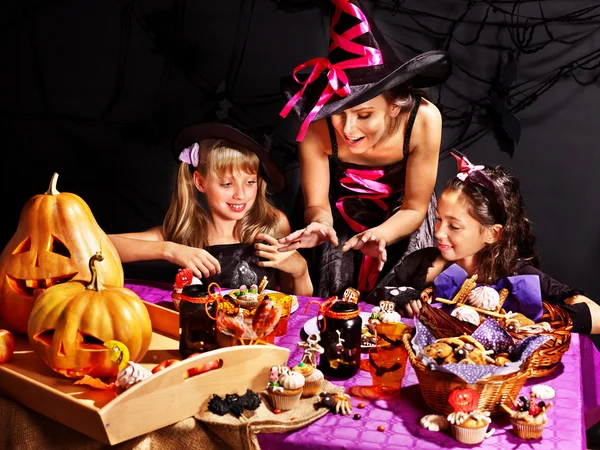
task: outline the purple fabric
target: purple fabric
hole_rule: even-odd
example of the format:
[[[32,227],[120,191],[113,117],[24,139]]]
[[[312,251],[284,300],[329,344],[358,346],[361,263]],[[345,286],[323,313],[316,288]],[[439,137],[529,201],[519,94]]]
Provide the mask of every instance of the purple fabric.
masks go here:
[[[419,427],[419,419],[426,414],[432,413],[424,403],[414,371],[409,364],[400,395],[392,399],[374,401],[352,398],[353,412],[348,417],[329,414],[307,427],[295,432],[278,434],[258,434],[262,450],[296,450],[301,449],[322,450],[345,449],[372,450],[379,447],[389,449],[463,449],[472,447],[457,442],[447,432],[435,433]],[[570,348],[553,374],[543,378],[529,379],[520,395],[528,395],[528,386],[536,384],[548,384],[556,390],[554,405],[548,412],[549,421],[544,430],[542,440],[524,441],[513,436],[508,416],[493,417],[492,427],[496,429],[495,434],[476,447],[488,450],[518,449],[537,450],[586,449],[584,417],[584,412],[600,411],[600,382],[595,374],[597,366],[600,371],[600,356],[587,336],[582,336],[580,349],[580,336],[573,333]],[[287,336],[276,338],[276,344],[291,349],[289,364],[297,364],[302,359],[302,350],[296,345],[300,338],[300,329],[313,314],[304,314],[304,307],[311,298],[299,297],[300,308],[290,317]],[[142,299],[155,303],[166,303],[170,301],[171,292],[169,287],[143,286],[127,283],[127,287],[138,293]],[[368,372],[361,371],[349,380],[331,381],[347,388],[357,385],[371,385],[371,378]],[[361,303],[362,310],[369,311],[373,306]],[[366,406],[363,410],[357,408],[358,402],[364,402]],[[355,412],[363,417],[359,420],[352,420]],[[376,431],[379,425],[386,427],[384,432]]]
[[[540,319],[543,311],[541,289],[539,278],[537,275],[517,275],[504,278],[498,281],[496,285],[491,285],[494,289],[499,290],[505,287],[510,293],[503,306],[506,311],[512,311],[521,313],[535,321]],[[446,299],[452,299],[459,290],[468,275],[459,265],[453,264],[441,273],[434,281],[434,298],[438,297]]]

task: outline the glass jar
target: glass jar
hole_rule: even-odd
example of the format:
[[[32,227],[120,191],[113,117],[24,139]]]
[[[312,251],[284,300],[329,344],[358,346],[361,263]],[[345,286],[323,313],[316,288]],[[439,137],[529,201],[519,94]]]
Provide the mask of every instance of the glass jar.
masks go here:
[[[204,286],[200,285],[191,285],[183,288],[180,298],[179,312],[180,316],[180,353],[186,358],[195,353],[200,353],[216,349],[217,347],[216,342],[217,332],[215,319],[217,315],[218,307],[218,297],[209,294]]]
[[[352,377],[358,372],[360,366],[361,352],[361,335],[362,321],[359,307],[356,303],[343,301],[336,301],[323,311],[323,317],[317,320],[321,338],[320,344],[325,351],[320,357],[318,368],[325,374],[334,377],[345,379]]]

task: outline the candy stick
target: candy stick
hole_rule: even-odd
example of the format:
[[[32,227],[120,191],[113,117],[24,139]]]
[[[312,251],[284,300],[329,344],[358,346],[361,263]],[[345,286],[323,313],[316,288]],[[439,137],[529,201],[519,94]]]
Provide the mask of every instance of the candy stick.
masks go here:
[[[512,403],[515,408],[516,408],[518,404],[517,404],[516,400],[512,397],[509,393],[508,398]]]
[[[504,404],[501,404],[501,407],[512,417],[515,413],[515,411],[514,411],[508,407]]]
[[[465,280],[463,284],[458,292],[452,300],[456,303],[465,303],[466,299],[468,295],[476,286],[477,274],[476,274],[471,277]]]
[[[502,308],[503,304],[506,300],[509,294],[509,293],[508,289],[504,288],[502,288],[499,292],[499,302],[498,306],[495,311],[495,312],[499,313]]]
[[[477,307],[471,306],[469,307],[471,307],[477,311],[491,316],[503,319],[506,317],[505,315],[486,310]],[[436,300],[437,301],[441,303],[454,305],[457,304],[454,300],[449,300],[437,297]]]

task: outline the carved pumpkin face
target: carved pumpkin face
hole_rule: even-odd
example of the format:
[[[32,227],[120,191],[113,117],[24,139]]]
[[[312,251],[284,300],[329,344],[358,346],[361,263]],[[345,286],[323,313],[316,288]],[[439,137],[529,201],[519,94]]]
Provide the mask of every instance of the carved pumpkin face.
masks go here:
[[[99,277],[102,282],[115,286],[123,286],[123,272],[121,263],[116,250],[106,235],[97,224],[88,206],[79,196],[69,193],[60,193],[55,189],[56,173],[47,192],[33,197],[24,205],[16,232],[0,256],[0,317],[8,329],[23,333],[27,333],[27,323],[34,301],[34,290],[39,288],[43,289],[72,280],[90,280],[91,274],[88,265],[90,258],[98,248],[102,248],[105,260],[99,270]]]
[[[462,412],[469,413],[477,409],[479,400],[479,394],[476,390],[469,388],[463,389],[456,389],[451,392],[449,396],[449,402],[456,412]]]
[[[51,287],[40,294],[35,303],[29,321],[28,334],[30,343],[34,351],[54,370],[70,378],[79,378],[85,375],[96,377],[113,376],[117,374],[117,365],[110,360],[110,351],[102,344],[109,340],[117,340],[126,345],[130,353],[130,359],[136,362],[142,359],[149,347],[152,335],[152,327],[148,312],[143,303],[133,291],[120,287],[103,287],[94,278],[88,287],[85,283],[73,281]]]

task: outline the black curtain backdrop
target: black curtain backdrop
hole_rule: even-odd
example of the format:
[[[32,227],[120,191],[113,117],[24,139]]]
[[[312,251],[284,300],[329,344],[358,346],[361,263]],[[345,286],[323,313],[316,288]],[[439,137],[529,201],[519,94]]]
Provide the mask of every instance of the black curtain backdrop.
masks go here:
[[[176,165],[171,146],[178,130],[189,123],[226,117],[240,127],[262,127],[275,130],[273,156],[289,176],[287,190],[273,200],[301,227],[300,215],[294,213],[299,184],[294,142],[298,123],[277,117],[283,104],[278,81],[299,63],[327,53],[329,3],[324,0],[230,0],[209,1],[11,0],[0,6],[0,44],[3,57],[0,100],[3,206],[0,245],[4,246],[17,227],[20,210],[28,198],[46,190],[53,171],[60,174],[58,190],[79,194],[89,205],[101,227],[108,233],[139,231],[161,223],[170,200]],[[460,149],[475,163],[508,165],[519,177],[538,238],[543,269],[561,281],[586,291],[593,298],[600,299],[600,288],[595,280],[600,266],[600,190],[597,111],[600,100],[600,10],[597,0],[493,1],[435,0],[363,1],[366,8],[402,59],[433,48],[447,49],[455,63],[453,75],[444,86],[429,93],[444,114],[444,134],[437,192],[456,171],[453,159],[446,156],[450,148]]]

